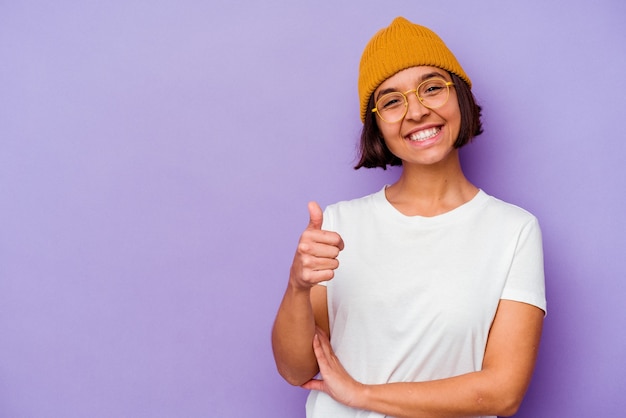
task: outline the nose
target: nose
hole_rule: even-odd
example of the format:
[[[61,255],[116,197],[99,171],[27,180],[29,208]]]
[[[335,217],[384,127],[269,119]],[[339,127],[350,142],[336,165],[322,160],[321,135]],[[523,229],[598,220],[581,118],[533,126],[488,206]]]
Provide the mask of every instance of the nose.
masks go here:
[[[430,113],[430,109],[422,104],[417,95],[415,91],[408,93],[407,96],[407,112],[405,118],[408,119],[418,120]]]

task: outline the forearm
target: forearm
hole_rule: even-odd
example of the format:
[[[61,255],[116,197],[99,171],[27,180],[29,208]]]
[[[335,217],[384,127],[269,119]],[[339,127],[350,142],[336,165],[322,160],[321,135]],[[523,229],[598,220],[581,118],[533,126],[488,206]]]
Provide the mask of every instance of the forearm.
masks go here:
[[[501,300],[492,324],[482,364],[482,370],[439,380],[371,385],[360,383],[350,376],[337,357],[326,334],[320,331],[315,335],[313,346],[321,373],[321,379],[312,380],[303,385],[306,389],[323,391],[338,402],[353,408],[374,411],[388,416],[429,418],[478,416],[491,415],[509,416],[515,413],[520,405],[531,379],[540,340],[544,314],[542,309],[520,302]]]
[[[279,373],[292,385],[302,385],[319,373],[319,366],[312,345],[317,326],[328,332],[328,318],[325,286],[319,286],[318,284],[332,279],[338,264],[337,256],[344,246],[343,241],[336,232],[322,230],[323,212],[317,203],[311,201],[308,206],[310,218],[309,224],[300,237],[290,272],[288,286],[278,311],[272,332],[272,343],[275,360]]]
[[[363,385],[361,392],[356,398],[357,402],[353,406],[359,409],[372,410],[383,414],[400,418],[405,417],[436,418],[447,417],[460,417],[490,415],[509,416],[515,413],[520,403],[526,389],[525,385],[520,386],[519,381],[506,379],[488,371],[481,371],[450,378],[426,382],[404,383],[394,383],[378,385]]]
[[[290,284],[286,291],[278,311],[272,332],[272,346],[277,367],[280,374],[290,383],[294,385],[301,385],[316,375],[319,370],[312,346],[312,342],[316,327],[314,314],[310,298],[310,290],[297,289]]]

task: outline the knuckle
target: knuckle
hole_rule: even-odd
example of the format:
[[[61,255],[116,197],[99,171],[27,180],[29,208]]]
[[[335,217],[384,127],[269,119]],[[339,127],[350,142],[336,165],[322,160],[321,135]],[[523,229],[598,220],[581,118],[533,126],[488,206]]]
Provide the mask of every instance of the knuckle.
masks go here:
[[[312,269],[310,268],[314,267],[314,257],[304,254],[305,255],[301,255],[300,260],[302,267],[306,269]]]
[[[310,252],[311,248],[311,247],[310,243],[302,241],[300,241],[297,246],[297,252],[301,254],[306,254]]]

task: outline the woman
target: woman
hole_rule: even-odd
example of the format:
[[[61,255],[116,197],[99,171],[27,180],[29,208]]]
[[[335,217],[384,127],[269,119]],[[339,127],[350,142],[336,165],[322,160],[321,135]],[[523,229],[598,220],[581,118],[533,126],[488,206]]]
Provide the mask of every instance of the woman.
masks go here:
[[[399,17],[375,35],[366,47],[360,63],[359,88],[362,121],[361,158],[356,168],[403,165],[398,181],[369,196],[329,206],[324,213],[314,201],[309,204],[310,223],[301,236],[290,272],[288,286],[277,315],[271,338],[278,370],[288,382],[311,390],[307,403],[307,417],[451,417],[511,415],[517,412],[532,375],[546,309],[541,234],[536,218],[528,212],[490,196],[469,182],[462,172],[458,150],[481,132],[480,111],[471,92],[471,81],[441,39],[430,30]]]

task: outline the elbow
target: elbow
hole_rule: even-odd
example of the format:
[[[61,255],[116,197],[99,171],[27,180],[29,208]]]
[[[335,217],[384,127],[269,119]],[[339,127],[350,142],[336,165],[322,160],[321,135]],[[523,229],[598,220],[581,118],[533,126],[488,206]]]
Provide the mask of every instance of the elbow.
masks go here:
[[[515,415],[518,411],[521,406],[523,399],[524,395],[516,393],[504,393],[500,398],[495,413],[497,416],[504,417],[509,417]]]
[[[278,366],[277,368],[278,372],[284,380],[288,383],[293,386],[301,386],[305,383],[312,379],[315,376],[309,376],[309,374],[299,373],[295,372],[289,368],[283,367]]]
[[[525,389],[514,385],[500,383],[488,390],[481,391],[476,393],[477,405],[478,403],[476,412],[480,412],[481,415],[495,415],[501,417],[509,417],[515,415],[520,408],[525,394]]]
[[[277,370],[281,377],[289,384],[295,386],[301,386],[316,376],[319,372],[319,368],[316,361],[312,361],[305,359],[294,360],[294,359],[289,360],[279,357],[275,357],[275,362]]]
[[[507,405],[500,410],[497,415],[501,417],[510,417],[514,415],[518,412],[520,405],[521,407],[521,402],[517,402],[519,403],[512,403]]]
[[[286,382],[293,386],[295,386],[299,387],[303,385],[308,381],[311,379],[299,379],[298,377],[284,376],[283,377]]]
[[[512,399],[506,399],[502,398],[496,399],[488,404],[481,398],[478,398],[476,412],[481,414],[494,415],[501,417],[511,417],[517,413],[521,405],[521,401],[516,400]]]
[[[291,385],[296,386],[300,386],[312,379],[319,371],[318,365],[314,355],[304,355],[280,349],[281,345],[273,342],[272,347],[277,371],[284,380]]]

